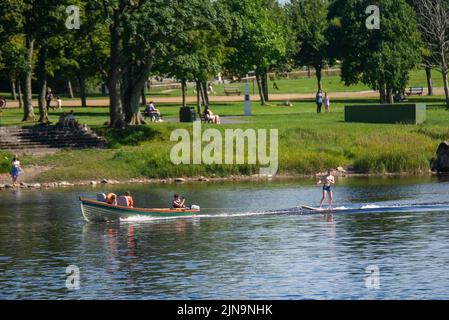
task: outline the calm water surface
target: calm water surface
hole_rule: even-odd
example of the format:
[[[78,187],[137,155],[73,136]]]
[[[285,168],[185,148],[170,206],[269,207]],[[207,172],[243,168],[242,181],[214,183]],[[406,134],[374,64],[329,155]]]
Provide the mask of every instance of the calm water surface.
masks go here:
[[[42,191],[0,192],[0,299],[449,299],[449,211],[436,212],[314,215],[288,214],[270,215],[259,212],[294,207],[301,204],[316,205],[321,193],[312,180],[282,182],[244,183],[126,186],[104,187]],[[449,202],[449,182],[441,178],[348,178],[339,180],[335,192],[337,206],[388,205],[410,205]],[[77,198],[81,196],[94,197],[98,191],[122,192],[126,190],[132,191],[137,206],[167,206],[174,191],[182,193],[192,203],[201,205],[206,217],[162,220],[132,219],[118,223],[83,223]],[[66,268],[74,264],[80,269],[80,289],[72,292],[66,288]],[[372,264],[380,268],[379,289],[366,287],[366,268]]]

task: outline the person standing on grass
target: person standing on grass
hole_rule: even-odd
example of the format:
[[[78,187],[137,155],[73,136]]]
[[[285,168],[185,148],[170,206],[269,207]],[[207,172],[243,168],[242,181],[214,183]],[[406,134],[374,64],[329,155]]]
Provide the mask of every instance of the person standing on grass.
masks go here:
[[[321,113],[322,106],[323,102],[323,93],[321,89],[317,92],[316,96],[317,112],[317,113]]]
[[[18,155],[15,155],[12,161],[11,166],[11,175],[13,186],[13,188],[16,184],[22,170],[21,167]]]
[[[328,113],[330,112],[330,101],[329,97],[327,93],[325,93],[324,100],[325,112]]]
[[[326,176],[319,180],[317,184],[323,184],[322,198],[321,199],[319,208],[322,209],[323,203],[327,195],[328,198],[329,210],[332,210],[332,202],[333,198],[332,189],[332,185],[335,184],[335,179],[333,175],[331,174],[331,170],[329,169]]]
[[[60,97],[58,95],[57,100],[57,108],[59,111],[62,107],[62,101]]]
[[[52,92],[51,88],[47,88],[46,97],[45,95],[46,104],[47,112],[51,107],[51,103],[54,97]]]

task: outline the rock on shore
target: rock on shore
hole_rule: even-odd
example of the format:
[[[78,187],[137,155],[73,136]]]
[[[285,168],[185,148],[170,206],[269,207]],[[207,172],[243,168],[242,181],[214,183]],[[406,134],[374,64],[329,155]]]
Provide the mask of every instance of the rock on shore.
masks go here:
[[[437,158],[435,162],[433,164],[432,169],[437,171],[440,172],[449,172],[449,142],[447,141],[443,141],[439,146],[436,153],[437,153]]]

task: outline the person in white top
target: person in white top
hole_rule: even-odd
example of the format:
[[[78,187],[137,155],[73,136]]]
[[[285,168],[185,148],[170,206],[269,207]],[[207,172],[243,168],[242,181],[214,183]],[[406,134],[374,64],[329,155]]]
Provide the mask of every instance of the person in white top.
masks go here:
[[[327,93],[325,93],[324,100],[325,112],[328,113],[330,112],[330,101],[329,97]]]
[[[11,168],[11,176],[13,184],[13,186],[15,186],[22,170],[21,167],[19,159],[17,155],[15,155],[12,161]]]
[[[328,170],[327,175],[325,176],[320,180],[319,180],[317,184],[323,184],[323,190],[322,197],[320,203],[320,207],[318,208],[322,209],[322,206],[324,201],[326,197],[326,195],[328,196],[329,210],[332,210],[332,202],[333,198],[332,189],[332,185],[335,184],[335,179],[333,175],[331,174],[331,170]]]
[[[58,95],[57,100],[57,109],[61,109],[62,107],[62,101],[60,97]]]

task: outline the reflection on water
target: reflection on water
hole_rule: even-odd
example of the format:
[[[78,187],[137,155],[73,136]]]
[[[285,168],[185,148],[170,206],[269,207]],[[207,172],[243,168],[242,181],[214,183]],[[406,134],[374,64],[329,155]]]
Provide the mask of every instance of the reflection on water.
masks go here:
[[[449,263],[449,212],[440,212],[300,215],[296,214],[259,214],[259,212],[293,207],[303,204],[316,205],[322,195],[312,180],[279,182],[196,184],[152,186],[114,186],[114,190],[74,189],[43,191],[0,192],[0,298],[103,299],[363,299],[394,298],[449,299],[449,274],[444,271]],[[336,206],[389,205],[421,204],[448,201],[449,181],[437,177],[415,178],[352,178],[340,179],[335,189]],[[84,223],[81,218],[78,196],[94,197],[99,190],[121,192],[131,189],[138,206],[151,207],[167,206],[175,189],[187,197],[190,203],[200,204],[206,217],[157,220],[135,218],[119,223]],[[65,286],[67,265],[77,265],[80,270],[80,291],[69,291]],[[366,266],[375,265],[380,268],[380,290],[371,290],[365,286]]]

